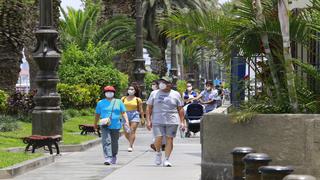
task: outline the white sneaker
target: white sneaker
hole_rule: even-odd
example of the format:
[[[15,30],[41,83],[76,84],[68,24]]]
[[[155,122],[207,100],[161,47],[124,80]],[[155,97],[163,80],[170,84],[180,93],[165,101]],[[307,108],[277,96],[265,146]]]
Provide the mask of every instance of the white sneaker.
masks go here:
[[[163,165],[165,167],[172,167],[172,165],[168,160],[164,160]]]
[[[128,150],[128,152],[132,152],[133,150],[133,148],[129,147]]]
[[[161,165],[162,161],[162,153],[161,152],[157,152],[156,154],[155,163],[157,165]]]

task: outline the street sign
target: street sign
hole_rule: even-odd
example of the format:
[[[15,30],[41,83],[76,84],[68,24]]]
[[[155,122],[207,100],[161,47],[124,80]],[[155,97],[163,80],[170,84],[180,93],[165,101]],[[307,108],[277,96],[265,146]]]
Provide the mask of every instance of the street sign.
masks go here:
[[[311,0],[288,0],[289,8],[290,10],[294,9],[298,9],[307,8],[311,6],[312,6],[312,4]]]

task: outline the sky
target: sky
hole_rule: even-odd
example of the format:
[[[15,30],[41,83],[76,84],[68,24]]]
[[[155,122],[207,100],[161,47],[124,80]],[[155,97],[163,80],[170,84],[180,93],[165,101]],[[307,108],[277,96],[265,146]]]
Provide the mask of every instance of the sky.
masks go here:
[[[79,9],[83,7],[81,7],[82,3],[80,0],[62,0],[62,1],[61,5],[63,9],[66,9],[67,6],[70,6],[76,9]]]

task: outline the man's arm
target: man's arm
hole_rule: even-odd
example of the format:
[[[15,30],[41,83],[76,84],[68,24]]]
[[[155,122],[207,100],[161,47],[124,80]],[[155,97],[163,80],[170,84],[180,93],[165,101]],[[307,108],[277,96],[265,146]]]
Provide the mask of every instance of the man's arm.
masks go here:
[[[210,100],[206,102],[202,102],[202,104],[210,104],[214,103],[215,100],[211,99],[213,100]]]
[[[151,130],[152,125],[151,118],[153,107],[152,105],[147,105],[146,112],[146,116],[147,126],[148,130]]]
[[[94,127],[96,130],[98,127],[98,125],[97,124],[100,118],[100,114],[95,114]]]
[[[184,116],[185,116],[183,107],[182,106],[178,106],[178,109],[177,107],[180,121],[180,127],[183,131],[184,130],[186,126]]]

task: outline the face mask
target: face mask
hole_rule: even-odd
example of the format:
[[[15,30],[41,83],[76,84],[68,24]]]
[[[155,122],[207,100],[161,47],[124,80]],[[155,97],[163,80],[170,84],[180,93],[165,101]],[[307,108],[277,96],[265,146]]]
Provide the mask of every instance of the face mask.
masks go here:
[[[160,83],[159,86],[160,89],[162,90],[166,89],[167,85],[164,83]]]
[[[152,90],[157,90],[157,88],[158,90],[157,85],[152,85]]]
[[[206,87],[206,90],[209,91],[211,90],[211,87]]]
[[[189,91],[192,91],[192,87],[187,87],[188,92]]]
[[[114,96],[114,92],[105,92],[105,96],[108,98],[113,98]]]
[[[131,96],[133,96],[135,93],[135,91],[133,90],[128,90],[128,94]]]

